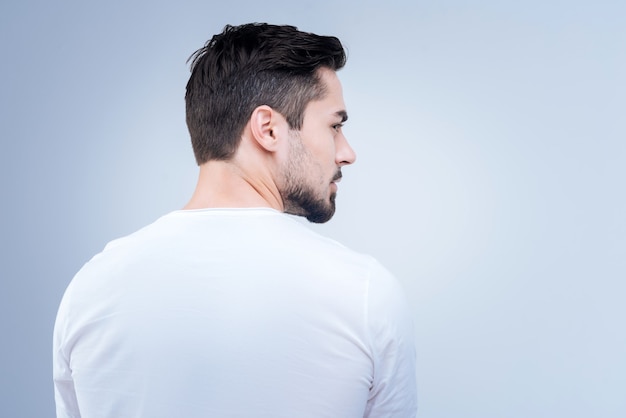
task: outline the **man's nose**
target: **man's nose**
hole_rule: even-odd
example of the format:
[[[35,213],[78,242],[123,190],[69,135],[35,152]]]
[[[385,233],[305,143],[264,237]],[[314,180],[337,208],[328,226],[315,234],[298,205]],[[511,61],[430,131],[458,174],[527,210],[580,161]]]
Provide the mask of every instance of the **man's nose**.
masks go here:
[[[356,153],[352,148],[343,134],[339,137],[336,150],[336,162],[338,166],[343,166],[347,165],[352,164],[356,161]]]

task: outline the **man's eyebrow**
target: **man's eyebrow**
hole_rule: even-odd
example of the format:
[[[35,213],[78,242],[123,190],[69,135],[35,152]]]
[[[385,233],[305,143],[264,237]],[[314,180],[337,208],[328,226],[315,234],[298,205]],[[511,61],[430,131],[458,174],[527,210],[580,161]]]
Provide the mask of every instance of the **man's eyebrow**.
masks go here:
[[[335,115],[340,117],[341,119],[341,123],[342,123],[348,120],[348,115],[346,111],[344,110],[340,110],[335,113]]]

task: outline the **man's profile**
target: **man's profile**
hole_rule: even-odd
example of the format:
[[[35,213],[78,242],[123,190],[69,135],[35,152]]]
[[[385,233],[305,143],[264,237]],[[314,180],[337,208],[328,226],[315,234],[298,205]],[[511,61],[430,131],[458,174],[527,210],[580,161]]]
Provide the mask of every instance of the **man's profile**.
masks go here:
[[[297,31],[296,27],[258,24],[227,27],[193,55],[185,99],[187,122],[199,171],[197,187],[185,208],[168,214],[129,236],[111,242],[79,271],[66,290],[58,312],[52,347],[57,417],[408,417],[416,415],[414,334],[406,300],[396,279],[374,259],[357,253],[306,228],[285,214],[302,215],[312,222],[327,222],[335,213],[335,198],[343,167],[353,163],[356,157],[341,129],[348,116],[337,71],[345,65],[346,55],[338,38]]]

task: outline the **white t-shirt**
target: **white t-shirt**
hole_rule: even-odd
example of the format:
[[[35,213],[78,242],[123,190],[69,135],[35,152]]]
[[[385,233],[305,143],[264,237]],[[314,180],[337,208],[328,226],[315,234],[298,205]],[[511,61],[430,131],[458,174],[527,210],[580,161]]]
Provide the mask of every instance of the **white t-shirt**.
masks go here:
[[[172,212],[135,233],[112,242],[81,269],[67,289],[60,306],[54,331],[53,362],[57,416],[90,418],[161,417],[284,417],[293,418],[410,417],[416,414],[415,355],[413,329],[406,300],[396,279],[371,257],[356,253],[334,241],[320,236],[288,216],[271,209],[208,209]]]

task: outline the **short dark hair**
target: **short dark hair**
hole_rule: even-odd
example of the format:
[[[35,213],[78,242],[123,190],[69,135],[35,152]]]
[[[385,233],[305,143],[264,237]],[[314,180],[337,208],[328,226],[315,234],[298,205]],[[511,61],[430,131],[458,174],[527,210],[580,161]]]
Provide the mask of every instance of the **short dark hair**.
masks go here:
[[[346,55],[342,44],[336,37],[319,35],[300,31],[295,26],[252,23],[239,26],[228,25],[191,56],[191,75],[186,88],[186,119],[197,164],[202,164],[210,160],[228,160],[233,156],[239,144],[242,132],[255,108],[262,105],[268,105],[284,116],[292,129],[301,130],[306,106],[310,101],[322,98],[326,92],[317,72],[322,67],[337,71],[345,65]]]

